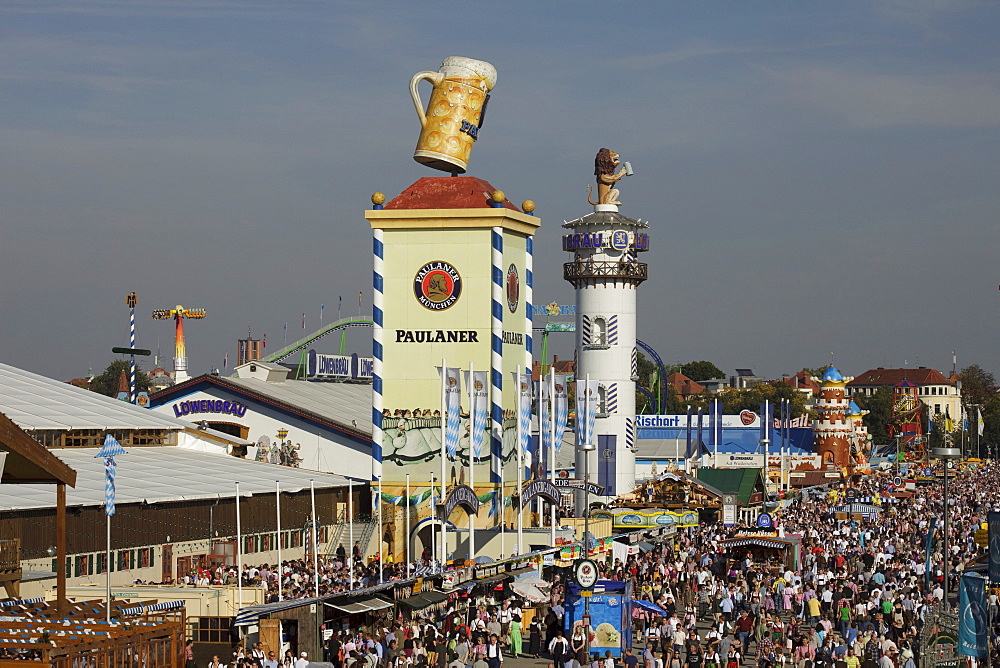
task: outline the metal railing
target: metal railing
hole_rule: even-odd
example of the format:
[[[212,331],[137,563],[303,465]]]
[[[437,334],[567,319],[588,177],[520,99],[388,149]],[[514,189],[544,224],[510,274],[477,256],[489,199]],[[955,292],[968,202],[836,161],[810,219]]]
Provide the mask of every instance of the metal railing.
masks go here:
[[[564,263],[564,279],[572,283],[575,287],[591,279],[600,278],[628,281],[634,283],[640,283],[648,278],[648,264],[634,261],[597,261],[589,260]]]

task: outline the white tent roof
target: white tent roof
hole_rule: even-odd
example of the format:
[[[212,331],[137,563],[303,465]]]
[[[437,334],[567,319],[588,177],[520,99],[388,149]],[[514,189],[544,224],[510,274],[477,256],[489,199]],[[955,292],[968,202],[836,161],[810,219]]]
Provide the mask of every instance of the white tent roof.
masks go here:
[[[286,380],[282,382],[269,382],[255,378],[224,377],[220,379],[222,384],[230,384],[243,389],[301,409],[323,418],[370,436],[372,429],[371,417],[372,413],[372,388],[370,384],[359,384]]]
[[[109,430],[142,429],[178,430],[186,428],[189,424],[116,399],[0,363],[0,411],[24,430],[59,430],[92,429]]]
[[[240,459],[226,455],[202,452],[170,446],[129,448],[126,454],[117,457],[116,504],[147,502],[158,503],[210,498],[231,498],[235,496],[235,482],[240,482],[240,496],[274,493],[276,480],[283,491],[294,492],[310,488],[310,479],[314,480],[316,488],[322,489],[348,485],[347,479],[341,476]],[[77,487],[67,489],[67,506],[101,506],[105,500],[105,473],[103,460],[95,458],[99,448],[65,448],[51,451],[77,472]],[[55,498],[51,485],[35,484],[0,485],[0,511],[53,507]]]

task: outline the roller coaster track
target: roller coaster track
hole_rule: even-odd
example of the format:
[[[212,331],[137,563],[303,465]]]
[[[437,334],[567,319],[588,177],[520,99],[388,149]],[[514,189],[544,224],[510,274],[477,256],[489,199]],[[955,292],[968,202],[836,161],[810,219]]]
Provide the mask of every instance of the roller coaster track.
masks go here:
[[[367,316],[352,316],[334,322],[319,329],[302,339],[286,346],[264,358],[265,362],[279,362],[297,353],[304,351],[320,339],[334,332],[345,330],[352,327],[373,327],[373,320]]]

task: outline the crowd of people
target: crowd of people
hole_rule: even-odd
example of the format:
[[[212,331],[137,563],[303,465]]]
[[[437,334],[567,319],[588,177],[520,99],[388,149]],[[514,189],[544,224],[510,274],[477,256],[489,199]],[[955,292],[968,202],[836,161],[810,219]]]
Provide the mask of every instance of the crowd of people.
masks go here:
[[[526,614],[524,602],[511,592],[488,591],[466,599],[455,596],[440,609],[413,614],[411,619],[388,616],[365,627],[330,634],[323,657],[339,668],[499,668],[507,657],[544,657],[552,668],[719,668],[915,668],[919,663],[921,630],[946,597],[955,606],[958,580],[966,566],[983,553],[973,536],[988,511],[1000,507],[1000,466],[989,463],[955,472],[950,480],[947,560],[945,556],[943,524],[937,524],[928,573],[925,569],[925,540],[933,518],[944,516],[942,485],[934,483],[897,495],[889,473],[876,473],[852,485],[856,496],[875,502],[881,511],[867,518],[838,519],[835,509],[845,501],[840,485],[799,495],[775,513],[777,533],[802,536],[799,564],[743,548],[726,548],[723,541],[741,530],[711,523],[684,529],[647,553],[599,563],[602,578],[631,581],[633,596],[656,604],[664,613],[635,612],[633,641],[620,656],[589,654],[585,628],[564,629],[566,572],[547,572],[549,601]],[[315,574],[309,561],[291,561],[280,570],[262,565],[244,569],[245,586],[266,586],[273,597],[280,582],[286,597],[313,595]],[[349,588],[346,552],[320,563],[320,593],[332,593]],[[355,588],[378,581],[378,563],[366,564],[355,558]],[[407,577],[405,565],[385,564],[385,580]],[[271,665],[255,660],[251,649],[235,665]],[[988,599],[995,618],[1000,618],[996,593],[991,591]],[[288,656],[276,665],[292,666],[303,657]]]

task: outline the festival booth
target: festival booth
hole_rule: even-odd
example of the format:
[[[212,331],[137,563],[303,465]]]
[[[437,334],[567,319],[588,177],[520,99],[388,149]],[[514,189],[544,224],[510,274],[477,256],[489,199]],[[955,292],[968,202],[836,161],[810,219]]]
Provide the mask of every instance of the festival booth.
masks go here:
[[[601,510],[596,510],[591,513],[591,518],[611,519],[615,532],[630,532],[643,529],[678,528],[698,526],[699,522],[699,513],[694,510],[673,511],[660,508],[635,508],[620,507]]]
[[[564,611],[564,631],[567,638],[572,637],[574,627],[584,623],[585,611],[589,605],[590,624],[592,637],[590,645],[591,652],[603,656],[606,651],[610,651],[613,656],[622,657],[624,647],[632,647],[632,607],[633,603],[632,586],[630,582],[607,580],[598,580],[589,597],[585,595],[579,586],[572,582],[568,583]]]
[[[785,569],[798,570],[800,566],[801,550],[801,535],[778,537],[774,531],[757,533],[750,532],[740,533],[731,538],[720,541],[721,546],[729,559],[740,560],[748,555],[755,564],[766,563],[773,569]]]
[[[836,519],[841,521],[854,520],[859,521],[865,519],[877,519],[882,510],[879,506],[868,503],[851,503],[832,508]]]

